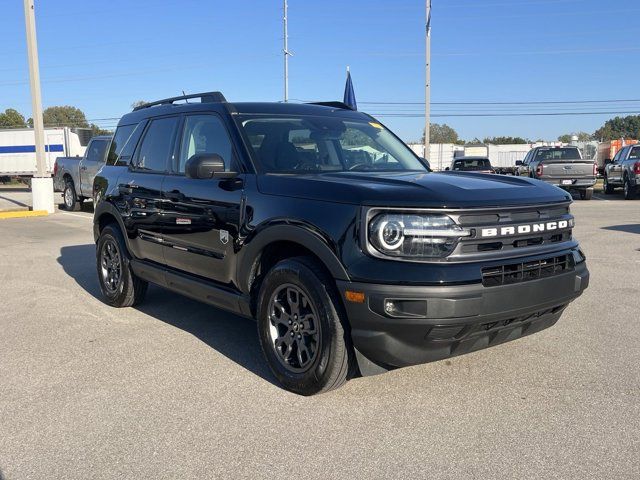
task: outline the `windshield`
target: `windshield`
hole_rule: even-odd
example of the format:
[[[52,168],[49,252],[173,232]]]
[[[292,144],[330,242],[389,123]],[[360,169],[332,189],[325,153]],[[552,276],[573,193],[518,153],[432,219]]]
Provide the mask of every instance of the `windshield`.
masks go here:
[[[491,169],[491,167],[489,159],[483,158],[470,158],[466,159],[455,160],[453,170],[486,170]]]
[[[553,148],[549,149],[539,149],[536,154],[535,160],[579,160],[581,159],[579,151],[577,148]]]
[[[255,157],[265,171],[281,173],[309,172],[362,171],[403,171],[412,170],[427,171],[425,166],[407,146],[381,125],[373,121],[347,119],[325,116],[280,116],[268,117],[262,116],[242,116],[239,123],[248,138]]]

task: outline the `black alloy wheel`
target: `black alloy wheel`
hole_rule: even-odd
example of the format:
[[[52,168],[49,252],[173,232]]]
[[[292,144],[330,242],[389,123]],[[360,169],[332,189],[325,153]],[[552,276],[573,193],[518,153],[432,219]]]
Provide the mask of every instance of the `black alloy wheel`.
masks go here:
[[[305,256],[282,259],[268,270],[260,281],[256,307],[258,334],[263,353],[272,372],[281,385],[288,390],[303,395],[313,395],[337,388],[356,373],[355,353],[352,346],[346,314],[333,279],[324,267],[315,259]]]
[[[276,356],[283,366],[293,373],[301,373],[309,369],[318,354],[320,343],[320,326],[316,309],[309,297],[301,288],[292,284],[286,284],[281,286],[272,293],[269,305],[269,317],[270,322],[269,333]]]
[[[149,284],[135,275],[131,267],[131,258],[127,249],[126,243],[119,227],[115,224],[109,224],[101,230],[96,249],[96,266],[100,287],[106,303],[115,307],[129,307],[140,303],[144,298]]]
[[[102,283],[106,291],[111,294],[116,294],[121,286],[122,280],[122,268],[123,270],[122,260],[118,245],[113,239],[109,238],[103,244],[100,253],[100,263],[101,267],[100,271]]]

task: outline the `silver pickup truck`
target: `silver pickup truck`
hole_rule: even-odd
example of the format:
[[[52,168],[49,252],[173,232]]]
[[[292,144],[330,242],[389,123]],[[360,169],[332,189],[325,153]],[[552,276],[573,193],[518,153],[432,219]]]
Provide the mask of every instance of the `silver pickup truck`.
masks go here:
[[[605,159],[604,184],[604,190],[605,194],[613,194],[615,187],[623,187],[624,194],[624,198],[628,200],[636,198],[640,184],[640,145],[630,145],[620,149],[611,162]]]
[[[74,210],[83,200],[92,198],[93,182],[95,175],[104,164],[111,140],[111,136],[96,136],[90,140],[83,157],[57,157],[54,167],[54,191],[63,192],[63,205],[66,210]]]
[[[597,166],[594,160],[586,160],[582,158],[580,151],[577,147],[567,146],[565,147],[535,147],[527,154],[523,161],[516,161],[516,175],[527,176],[555,185],[566,190],[577,190],[582,200],[591,200],[593,192],[593,187],[596,182]]]

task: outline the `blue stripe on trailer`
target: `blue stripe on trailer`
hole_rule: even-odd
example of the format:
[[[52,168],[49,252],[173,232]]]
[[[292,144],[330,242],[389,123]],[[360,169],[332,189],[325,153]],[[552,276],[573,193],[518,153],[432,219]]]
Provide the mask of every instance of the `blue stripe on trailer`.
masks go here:
[[[35,145],[19,145],[15,146],[0,146],[0,154],[7,153],[35,153]],[[51,145],[45,145],[45,152],[64,152],[63,144],[53,144]]]

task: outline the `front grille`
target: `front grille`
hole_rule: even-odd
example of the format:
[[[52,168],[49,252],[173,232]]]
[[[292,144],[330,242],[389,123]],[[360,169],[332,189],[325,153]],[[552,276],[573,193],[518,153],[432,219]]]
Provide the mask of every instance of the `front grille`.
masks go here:
[[[518,283],[549,277],[563,273],[573,269],[573,257],[570,255],[562,255],[553,257],[531,261],[507,264],[494,267],[486,267],[482,269],[482,282],[485,287],[490,287]]]
[[[569,209],[569,203],[561,204],[534,205],[518,207],[490,208],[473,210],[469,209],[448,213],[458,224],[469,231],[470,235],[461,239],[453,252],[446,260],[450,262],[471,261],[544,254],[544,252],[555,252],[575,245],[572,236],[573,218]],[[503,232],[507,227],[530,227],[521,233]],[[567,222],[568,226],[558,229],[546,228],[547,224],[561,222]],[[486,229],[494,229],[498,234],[483,236],[482,232]],[[545,226],[542,230],[535,230],[533,226],[541,224]]]

